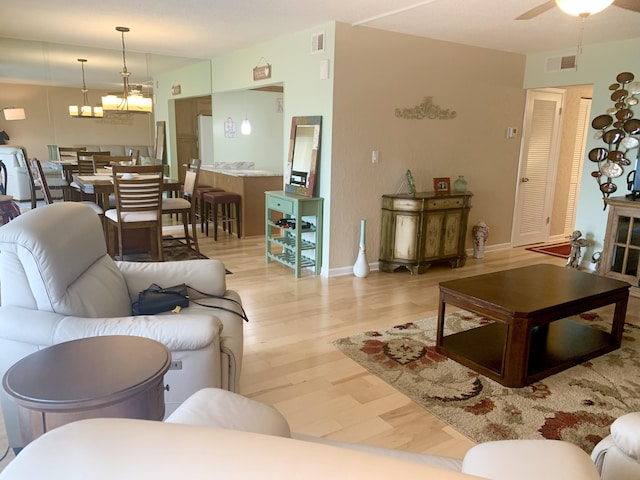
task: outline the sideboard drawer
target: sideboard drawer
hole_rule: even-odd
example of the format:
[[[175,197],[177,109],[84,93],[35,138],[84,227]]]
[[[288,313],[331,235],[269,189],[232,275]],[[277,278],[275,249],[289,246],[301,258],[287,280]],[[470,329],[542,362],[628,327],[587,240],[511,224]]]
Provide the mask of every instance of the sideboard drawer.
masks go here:
[[[294,210],[294,203],[292,200],[271,196],[267,196],[267,208],[279,211],[285,214],[293,214]]]
[[[427,210],[439,209],[458,208],[464,206],[464,197],[456,197],[452,198],[435,198],[426,200]]]

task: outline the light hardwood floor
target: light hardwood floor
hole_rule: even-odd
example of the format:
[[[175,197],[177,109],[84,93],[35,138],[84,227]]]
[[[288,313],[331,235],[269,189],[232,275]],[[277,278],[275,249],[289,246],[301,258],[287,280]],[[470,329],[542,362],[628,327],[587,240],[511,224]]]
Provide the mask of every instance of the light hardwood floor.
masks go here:
[[[296,280],[291,269],[274,262],[267,264],[264,259],[264,237],[237,240],[221,233],[218,242],[202,239],[201,250],[210,257],[221,259],[233,274],[227,277],[228,288],[239,291],[251,322],[245,325],[245,347],[240,388],[242,394],[274,406],[289,420],[293,431],[340,440],[456,457],[461,458],[474,443],[345,356],[330,344],[333,340],[349,335],[437,315],[438,285],[441,281],[538,263],[565,264],[564,259],[527,251],[521,248],[485,253],[485,259],[468,258],[465,268],[452,269],[446,264],[434,266],[423,275],[412,276],[405,270],[389,273],[374,271],[365,279],[351,275],[324,279],[308,273]],[[637,316],[638,299],[631,299],[627,315]],[[370,263],[377,260],[377,252],[367,252]]]
[[[251,322],[245,325],[245,351],[243,360],[240,393],[276,407],[289,421],[293,431],[340,440],[461,458],[474,443],[345,356],[331,345],[332,340],[361,332],[437,315],[438,283],[445,280],[539,263],[565,264],[565,260],[519,248],[486,253],[484,259],[468,258],[465,268],[452,269],[446,264],[434,266],[423,275],[413,276],[403,270],[392,273],[374,271],[366,278],[357,278],[352,275],[330,278],[319,277],[308,272],[296,280],[292,270],[278,263],[266,263],[264,257],[264,237],[240,239],[221,233],[218,242],[199,235],[202,253],[221,260],[233,274],[227,276],[227,287],[239,291]],[[627,316],[638,317],[638,299],[631,299]],[[377,252],[367,252],[370,263],[377,260]]]

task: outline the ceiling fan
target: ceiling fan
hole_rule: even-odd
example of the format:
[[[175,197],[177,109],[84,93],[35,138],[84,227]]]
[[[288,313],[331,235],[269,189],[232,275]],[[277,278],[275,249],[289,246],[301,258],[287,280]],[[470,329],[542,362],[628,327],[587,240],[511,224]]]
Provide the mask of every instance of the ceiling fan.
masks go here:
[[[533,8],[517,17],[516,20],[528,20],[536,17],[559,5],[562,1],[549,0]],[[640,0],[614,0],[612,5],[631,11],[640,13]],[[582,11],[576,14],[581,16]]]

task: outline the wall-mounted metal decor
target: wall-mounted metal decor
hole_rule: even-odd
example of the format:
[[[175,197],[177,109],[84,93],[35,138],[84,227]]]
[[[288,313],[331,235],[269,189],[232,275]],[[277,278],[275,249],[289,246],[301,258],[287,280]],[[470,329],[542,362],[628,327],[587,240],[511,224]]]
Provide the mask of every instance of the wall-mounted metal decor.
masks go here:
[[[640,82],[634,82],[634,74],[630,72],[622,72],[617,75],[616,82],[609,86],[609,90],[612,91],[610,98],[614,102],[614,106],[608,109],[606,113],[595,117],[592,121],[592,127],[597,131],[595,135],[603,140],[607,147],[597,147],[590,150],[588,154],[588,159],[597,164],[597,169],[590,174],[597,181],[604,200],[612,193],[616,192],[617,187],[613,180],[624,175],[624,166],[630,166],[638,157],[637,149],[640,144],[638,137],[640,133],[640,119],[635,118],[631,107],[638,104],[640,93]],[[606,200],[603,207],[606,208]]]
[[[447,120],[456,118],[458,112],[448,109],[444,109],[433,103],[433,97],[429,96],[424,98],[423,102],[411,108],[395,108],[395,116],[399,118],[420,120],[424,119],[441,120]]]

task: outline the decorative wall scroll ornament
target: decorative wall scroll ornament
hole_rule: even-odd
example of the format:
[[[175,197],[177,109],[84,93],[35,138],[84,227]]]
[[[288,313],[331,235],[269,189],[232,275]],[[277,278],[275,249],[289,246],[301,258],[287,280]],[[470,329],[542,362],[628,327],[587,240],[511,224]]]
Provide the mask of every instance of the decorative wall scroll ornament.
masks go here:
[[[456,118],[457,112],[448,109],[444,109],[439,106],[434,104],[431,96],[429,96],[424,98],[423,103],[411,108],[396,108],[395,113],[395,117],[413,120],[414,119],[418,120],[427,119],[447,120]]]
[[[597,147],[590,150],[588,154],[588,159],[597,164],[597,169],[590,174],[597,181],[603,197],[604,209],[606,209],[606,198],[618,189],[613,179],[623,176],[625,166],[631,165],[632,159],[638,158],[638,152],[632,153],[640,144],[638,137],[640,133],[640,119],[635,118],[631,107],[637,105],[640,97],[640,82],[634,81],[634,74],[629,72],[622,72],[616,76],[617,83],[610,84],[609,88],[614,106],[608,109],[606,113],[595,117],[592,121],[592,126],[596,131],[596,138],[601,138],[607,147]]]

